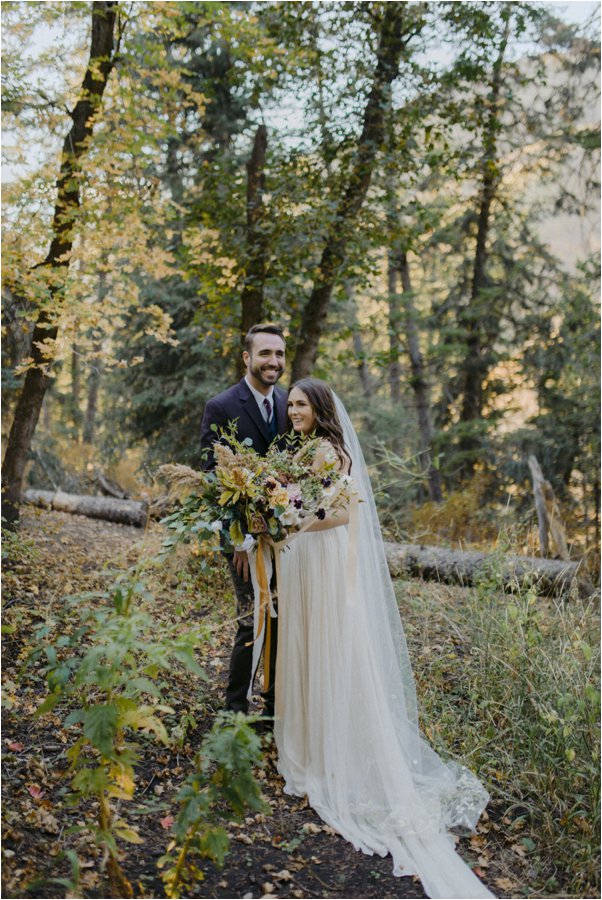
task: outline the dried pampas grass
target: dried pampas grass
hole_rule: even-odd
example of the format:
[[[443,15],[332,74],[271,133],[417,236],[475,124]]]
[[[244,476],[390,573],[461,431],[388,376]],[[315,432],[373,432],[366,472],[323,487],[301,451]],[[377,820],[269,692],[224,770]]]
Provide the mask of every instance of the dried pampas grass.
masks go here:
[[[180,464],[163,464],[157,471],[158,476],[168,483],[169,487],[177,489],[181,492],[187,490],[190,492],[194,490],[203,490],[206,486],[205,474],[195,470],[188,466]]]

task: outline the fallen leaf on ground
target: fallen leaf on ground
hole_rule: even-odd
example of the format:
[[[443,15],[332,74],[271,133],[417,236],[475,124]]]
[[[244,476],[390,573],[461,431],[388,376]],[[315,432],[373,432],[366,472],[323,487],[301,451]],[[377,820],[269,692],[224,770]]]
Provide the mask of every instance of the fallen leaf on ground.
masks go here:
[[[39,799],[43,797],[45,793],[37,784],[31,784],[26,786],[29,794],[36,799]]]
[[[278,881],[293,881],[293,875],[286,869],[284,869],[276,873],[272,876]]]

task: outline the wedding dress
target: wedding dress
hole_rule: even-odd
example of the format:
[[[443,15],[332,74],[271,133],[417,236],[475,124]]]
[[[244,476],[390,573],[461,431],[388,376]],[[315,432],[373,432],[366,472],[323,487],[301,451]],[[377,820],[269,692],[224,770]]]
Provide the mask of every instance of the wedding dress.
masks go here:
[[[352,461],[351,478],[361,500],[351,524],[298,535],[280,556],[275,725],[274,730],[280,769],[288,793],[307,797],[311,806],[326,823],[365,854],[392,855],[395,875],[418,875],[430,898],[483,898],[493,896],[455,852],[449,828],[473,829],[488,800],[488,794],[472,773],[456,763],[444,763],[419,734],[413,676],[398,610],[385,559],[381,533],[367,470],[356,433],[338,397],[337,408]]]

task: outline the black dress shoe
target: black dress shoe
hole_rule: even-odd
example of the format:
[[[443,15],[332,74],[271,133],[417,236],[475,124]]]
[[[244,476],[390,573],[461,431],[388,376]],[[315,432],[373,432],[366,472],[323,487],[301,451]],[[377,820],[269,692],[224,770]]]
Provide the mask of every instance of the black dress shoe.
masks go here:
[[[273,734],[274,723],[272,717],[263,716],[250,724],[250,726],[258,735]]]

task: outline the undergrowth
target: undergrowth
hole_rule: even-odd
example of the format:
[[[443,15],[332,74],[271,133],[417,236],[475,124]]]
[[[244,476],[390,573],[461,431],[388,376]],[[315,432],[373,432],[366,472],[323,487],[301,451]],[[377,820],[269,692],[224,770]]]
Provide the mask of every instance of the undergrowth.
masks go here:
[[[408,633],[415,650],[416,670],[426,732],[438,750],[461,756],[487,785],[492,797],[492,807],[524,861],[528,895],[599,897],[600,770],[599,711],[600,698],[599,607],[593,598],[583,602],[575,596],[562,600],[539,597],[535,588],[505,587],[495,564],[475,588],[458,593],[449,588],[450,603],[442,610],[440,594],[436,600],[425,585],[416,597],[401,589],[400,597],[408,612]],[[440,631],[442,618],[446,621],[445,632]]]

